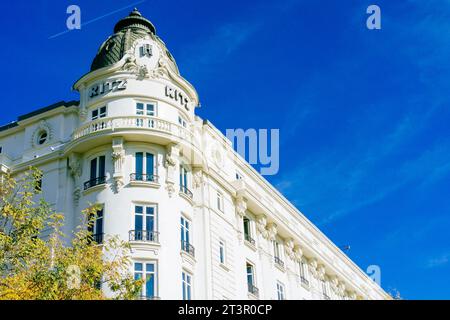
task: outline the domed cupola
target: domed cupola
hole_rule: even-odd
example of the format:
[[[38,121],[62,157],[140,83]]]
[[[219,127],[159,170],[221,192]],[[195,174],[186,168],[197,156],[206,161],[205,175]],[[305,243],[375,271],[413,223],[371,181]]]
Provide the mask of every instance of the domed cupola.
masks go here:
[[[173,57],[167,49],[164,43],[156,34],[156,30],[153,24],[148,19],[144,18],[138,10],[134,9],[128,16],[117,22],[114,28],[114,34],[107,39],[100,47],[91,65],[90,71],[94,71],[98,69],[112,65],[120,61],[129,50],[132,49],[136,40],[150,38],[157,42],[161,48],[163,53],[168,57],[169,63],[173,70],[179,75],[179,72]]]

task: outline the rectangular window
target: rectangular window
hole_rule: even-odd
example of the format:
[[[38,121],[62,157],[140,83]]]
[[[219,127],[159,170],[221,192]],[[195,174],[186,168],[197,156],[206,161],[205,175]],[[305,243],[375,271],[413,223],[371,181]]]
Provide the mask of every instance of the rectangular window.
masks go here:
[[[146,298],[151,299],[156,297],[156,283],[157,285],[156,276],[156,264],[153,262],[135,262],[134,265],[134,277],[136,281],[142,279],[143,283],[140,294],[142,298]]]
[[[183,188],[187,188],[188,186],[188,170],[182,165],[180,165],[180,186]]]
[[[180,125],[185,128],[187,127],[187,122],[183,117],[179,116],[178,115],[178,119],[179,125]]]
[[[299,268],[300,276],[302,283],[306,284],[304,285],[309,285],[309,279],[307,263],[306,261],[302,259],[299,263]]]
[[[88,226],[88,231],[92,234],[93,240],[97,243],[102,243],[103,241],[103,209],[100,210],[99,210],[95,213],[95,217],[91,220],[89,225]]]
[[[91,119],[94,120],[101,118],[105,118],[107,115],[107,110],[106,106],[105,106],[92,110],[92,115]]]
[[[131,240],[138,241],[146,241],[157,242],[156,221],[156,206],[146,206],[136,205],[135,208],[134,233],[131,234]]]
[[[222,240],[220,241],[219,242],[219,259],[220,263],[225,265],[226,259],[226,246],[224,241]]]
[[[152,116],[156,116],[156,108],[155,104],[149,103],[142,103],[138,102],[140,103],[136,103],[136,114],[139,115]]]
[[[277,294],[278,300],[285,300],[285,290],[284,286],[281,282],[277,282]]]
[[[247,280],[248,290],[251,293],[255,294],[256,292],[255,279],[254,266],[251,264],[247,262],[246,265]]]
[[[190,221],[184,217],[182,216],[180,220],[181,226],[181,239],[182,243],[189,244],[190,244]]]
[[[150,153],[138,152],[135,155],[135,180],[140,181],[155,181],[154,168],[154,155]]]
[[[217,208],[218,210],[223,212],[224,211],[223,204],[223,195],[219,192],[217,192]]]
[[[244,235],[244,239],[248,242],[255,244],[255,242],[253,238],[252,239],[251,224],[251,220],[246,217],[244,217],[243,220]]]
[[[192,276],[188,273],[184,271],[182,273],[182,292],[183,300],[191,300],[192,298]]]
[[[105,156],[101,156],[91,160],[90,165],[90,180],[94,180],[98,178],[104,178],[106,174],[105,169]]]

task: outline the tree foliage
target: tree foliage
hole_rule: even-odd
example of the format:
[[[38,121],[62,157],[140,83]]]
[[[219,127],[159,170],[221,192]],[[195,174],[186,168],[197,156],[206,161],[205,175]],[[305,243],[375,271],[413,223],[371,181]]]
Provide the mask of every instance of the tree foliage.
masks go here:
[[[138,294],[142,284],[140,280],[134,280],[129,272],[130,260],[130,249],[128,244],[117,237],[105,238],[102,245],[98,245],[94,240],[89,228],[94,222],[99,207],[94,205],[82,212],[79,226],[68,237],[60,231],[64,223],[64,215],[55,212],[42,197],[40,187],[42,175],[40,171],[31,168],[19,178],[13,178],[8,175],[1,176],[0,187],[0,299],[47,299],[56,300],[79,299],[106,299],[102,289],[108,288],[116,299],[134,299]]]

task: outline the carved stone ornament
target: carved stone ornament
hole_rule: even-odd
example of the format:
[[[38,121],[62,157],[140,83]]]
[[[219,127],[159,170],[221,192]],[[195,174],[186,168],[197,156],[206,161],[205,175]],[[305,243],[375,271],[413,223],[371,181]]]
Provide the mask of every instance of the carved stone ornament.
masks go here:
[[[302,261],[303,257],[303,252],[300,246],[296,245],[294,248],[294,260],[300,263]]]
[[[31,144],[33,147],[38,146],[45,144],[46,144],[52,140],[53,136],[53,132],[51,127],[47,122],[46,120],[41,120],[38,125],[33,134]],[[47,136],[46,141],[43,143],[39,143],[39,139],[41,134],[42,134],[46,132]]]
[[[345,294],[345,292],[346,288],[345,283],[341,282],[339,282],[337,286],[337,291],[338,295],[339,295],[343,297]]]
[[[326,276],[325,267],[323,265],[319,265],[317,268],[317,278],[321,280],[325,280],[325,274]]]
[[[166,154],[164,164],[167,170],[166,181],[166,187],[165,187],[168,192],[170,198],[174,193],[175,191],[175,175],[176,169],[178,162],[177,160],[179,155],[179,149],[177,145],[173,144],[166,147]]]
[[[194,188],[199,188],[204,185],[204,180],[203,171],[200,169],[198,169],[193,172],[193,184]]]
[[[125,151],[123,145],[123,138],[114,138],[113,141],[112,150],[113,148],[112,156],[114,171],[113,177],[114,179],[116,190],[118,190],[124,185],[122,169],[125,157]]]
[[[311,260],[310,258],[309,265],[309,270],[312,275],[317,278],[318,273],[317,272],[318,262],[317,264],[317,259],[313,258]]]
[[[74,205],[76,208],[79,204],[79,201],[81,197],[81,190],[78,186],[77,189],[76,187],[73,193],[73,197]]]
[[[332,275],[334,276],[329,276],[329,281],[331,290],[335,293],[338,294],[338,287],[339,281],[337,277],[338,276]]]
[[[235,201],[236,213],[237,213],[239,217],[243,218],[247,209],[247,204],[246,199],[242,196],[238,196]]]
[[[294,240],[295,239],[289,238],[291,239],[287,239],[284,243],[285,250],[286,256],[288,256],[290,259],[295,260],[296,258],[294,250],[295,245]]]
[[[274,223],[272,222],[268,224],[266,228],[268,232],[268,236],[269,240],[273,240],[272,241],[276,239],[277,231],[277,225]]]
[[[69,165],[68,163],[69,168],[69,172],[70,174],[74,179],[80,177],[82,173],[82,162],[81,157],[80,155],[76,153],[72,153],[69,157]]]
[[[134,55],[128,55],[125,60],[123,67],[122,65],[122,70],[127,71],[133,72],[137,72],[138,68],[138,66],[136,62],[136,57],[135,59]]]
[[[256,224],[258,232],[262,235],[263,238],[267,239],[269,238],[269,234],[266,228],[267,224],[267,219],[265,215],[262,215],[257,217]]]

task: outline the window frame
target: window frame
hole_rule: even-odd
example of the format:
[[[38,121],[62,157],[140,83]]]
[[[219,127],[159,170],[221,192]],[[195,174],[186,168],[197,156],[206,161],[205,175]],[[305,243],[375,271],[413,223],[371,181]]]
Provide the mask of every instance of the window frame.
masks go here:
[[[156,102],[152,102],[136,101],[135,106],[135,112],[137,116],[157,117],[157,104]],[[151,106],[149,105],[153,106],[153,110],[150,111],[148,107]],[[142,109],[138,108],[138,105],[142,105]]]
[[[100,120],[98,119],[106,118],[108,113],[108,109],[106,105],[100,107],[98,107],[91,110],[91,121]],[[96,115],[94,117],[94,113],[95,111]]]
[[[218,210],[223,213],[224,211],[224,197],[222,192],[218,191],[216,191],[216,206],[217,210]]]
[[[278,300],[286,300],[286,293],[285,286],[282,282],[278,281],[277,282],[277,296]]]
[[[150,260],[144,261],[139,260],[135,260],[134,262],[133,260],[133,273],[135,281],[136,279],[136,274],[141,272],[142,278],[139,279],[144,279],[144,281],[141,288],[140,295],[141,298],[154,298],[158,296],[158,266],[157,261]],[[153,275],[153,295],[149,296],[147,292],[147,281],[148,283],[147,276],[148,274]],[[140,271],[136,270],[136,264],[141,264],[142,266],[142,270]],[[147,265],[153,265],[153,271],[147,271]]]
[[[225,240],[221,239],[219,239],[219,260],[220,264],[225,265],[227,264],[227,248]]]
[[[193,277],[192,273],[188,272],[188,271],[183,269],[182,272],[182,299],[186,301],[192,300],[193,298]]]

